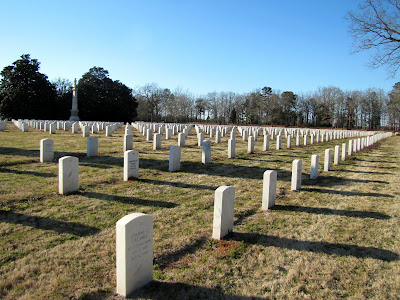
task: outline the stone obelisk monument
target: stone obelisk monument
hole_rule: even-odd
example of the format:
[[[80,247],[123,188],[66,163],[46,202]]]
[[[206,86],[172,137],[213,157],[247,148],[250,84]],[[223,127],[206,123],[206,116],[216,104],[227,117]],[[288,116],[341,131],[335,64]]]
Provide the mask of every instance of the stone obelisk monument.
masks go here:
[[[72,89],[72,104],[71,115],[69,119],[71,121],[78,121],[80,120],[78,116],[78,90],[76,82],[76,78],[74,81],[74,86]]]

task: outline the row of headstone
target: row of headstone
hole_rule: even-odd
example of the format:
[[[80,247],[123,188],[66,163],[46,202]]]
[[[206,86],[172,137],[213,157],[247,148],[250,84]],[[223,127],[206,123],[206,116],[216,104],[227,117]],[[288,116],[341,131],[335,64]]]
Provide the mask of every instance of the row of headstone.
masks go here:
[[[28,127],[30,127],[47,132],[51,134],[55,134],[57,130],[62,130],[67,131],[71,130],[72,133],[78,133],[80,127],[83,137],[89,137],[90,134],[94,134],[100,131],[106,130],[106,136],[111,136],[113,132],[122,126],[122,123],[102,122],[97,122],[81,121],[77,122],[69,121],[39,120],[24,120],[18,119],[20,120],[11,120],[21,131],[26,132],[28,131]]]

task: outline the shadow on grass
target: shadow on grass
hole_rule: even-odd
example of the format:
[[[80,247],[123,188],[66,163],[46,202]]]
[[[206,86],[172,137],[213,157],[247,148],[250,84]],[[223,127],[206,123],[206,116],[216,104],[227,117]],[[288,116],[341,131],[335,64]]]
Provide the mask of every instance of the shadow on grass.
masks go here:
[[[347,196],[355,196],[374,197],[379,197],[394,198],[394,196],[393,195],[377,193],[371,193],[373,192],[367,193],[357,192],[345,191],[341,191],[325,189],[315,188],[302,188],[301,191],[314,192],[328,194],[337,194]]]
[[[141,289],[131,295],[127,299],[167,299],[165,300],[174,299],[197,299],[206,300],[219,299],[242,300],[251,300],[249,299],[258,300],[265,299],[265,298],[249,296],[250,297],[242,296],[237,296],[228,294],[223,291],[221,287],[217,286],[216,288],[208,288],[200,286],[185,283],[173,282],[163,282],[154,280]]]
[[[348,172],[352,173],[369,174],[386,175],[393,175],[393,173],[385,172],[371,172],[361,171],[351,170],[341,169],[340,172]]]
[[[149,179],[145,179],[139,178],[138,181],[141,182],[157,185],[167,185],[182,188],[202,189],[216,190],[218,187],[219,186],[200,185],[191,184],[187,184],[182,182],[173,182],[157,180]]]
[[[40,151],[38,150],[30,150],[17,148],[9,147],[0,147],[0,154],[13,155],[23,156],[32,157],[39,157],[40,153]],[[39,146],[38,147],[39,149]]]
[[[340,210],[325,208],[320,208],[300,206],[292,206],[276,205],[270,209],[272,210],[283,211],[292,211],[310,213],[314,214],[329,215],[348,216],[346,217],[363,218],[386,219],[390,219],[391,217],[385,214],[377,212],[362,211]]]
[[[303,178],[304,180],[302,182],[307,185],[324,186],[346,185],[347,185],[351,182],[360,183],[370,183],[385,184],[389,184],[389,182],[385,181],[376,180],[360,179],[348,178],[336,176],[333,176],[334,173],[332,171],[330,174],[325,172],[323,174],[319,175],[317,179],[315,180],[310,180],[308,174],[303,174]],[[305,177],[304,179],[304,175],[306,175]]]
[[[207,240],[209,240],[207,237],[203,236],[197,239],[193,242],[185,247],[174,252],[165,254],[158,257],[154,259],[154,264],[158,265],[160,270],[163,270],[169,267],[173,267],[172,264],[177,261],[178,261],[183,257],[188,255],[194,253],[205,244]]]
[[[234,225],[236,225],[242,223],[244,220],[253,215],[257,212],[257,209],[248,209],[250,210],[246,210],[235,215],[238,218],[234,221]]]
[[[222,163],[218,163],[204,164],[200,162],[182,161],[181,164],[181,168],[179,172],[185,173],[202,174],[215,176],[239,178],[256,179],[262,180],[263,174],[269,167],[244,166]],[[140,152],[139,154],[139,169],[153,169],[161,171],[168,172],[169,164],[169,160],[152,159],[140,157]],[[115,166],[123,166],[123,158],[109,157],[102,157],[100,156],[91,162],[84,159],[80,164],[87,166],[91,166],[101,168],[107,168],[106,165]],[[291,179],[291,172],[279,169],[275,169],[278,173],[279,180],[287,181]]]
[[[399,255],[391,251],[378,248],[336,243],[303,241],[275,236],[270,236],[254,233],[244,233],[234,232],[226,237],[226,240],[242,241],[251,244],[257,244],[266,247],[272,246],[291,250],[306,251],[329,254],[327,255],[351,256],[359,258],[370,258],[390,262],[399,260]]]
[[[178,204],[170,202],[164,201],[157,201],[140,199],[133,197],[128,197],[112,195],[102,193],[92,192],[85,192],[81,195],[90,198],[98,199],[99,200],[114,201],[126,204],[133,204],[145,206],[163,207],[168,208],[173,208],[178,206]]]
[[[50,173],[45,173],[30,171],[12,170],[10,169],[0,168],[0,173],[11,173],[21,175],[29,175],[41,177],[55,177],[58,176]]]
[[[101,229],[94,227],[85,225],[80,223],[59,221],[44,217],[27,215],[10,211],[0,210],[0,222],[3,222],[11,224],[19,224],[25,226],[33,227],[38,229],[49,230],[54,231],[60,233],[66,233],[82,237],[84,236],[93,235],[99,232]]]

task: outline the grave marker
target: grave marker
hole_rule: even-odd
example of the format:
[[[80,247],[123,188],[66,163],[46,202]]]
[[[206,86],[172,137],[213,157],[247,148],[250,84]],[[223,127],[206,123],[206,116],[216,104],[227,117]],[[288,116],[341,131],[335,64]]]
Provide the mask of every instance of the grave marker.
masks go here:
[[[212,238],[219,240],[229,233],[233,231],[234,211],[235,192],[235,188],[231,186],[221,186],[215,191],[214,208],[213,227],[213,231]]]
[[[53,161],[54,157],[54,141],[51,139],[41,139],[40,142],[40,162],[49,162]]]
[[[151,281],[153,277],[153,217],[142,213],[132,213],[120,219],[116,224],[116,292],[124,297],[128,296]]]
[[[211,163],[211,141],[207,140],[204,140],[202,143],[202,162],[203,164],[207,164]]]
[[[263,210],[267,210],[275,205],[276,197],[277,172],[273,170],[268,170],[264,172],[263,177],[263,185],[262,204],[262,208]]]
[[[172,172],[180,170],[181,162],[181,147],[179,146],[174,145],[170,147],[169,158],[169,171]]]
[[[297,159],[293,161],[292,166],[291,188],[292,191],[295,191],[300,190],[301,186],[302,174],[302,160],[298,159]]]
[[[133,178],[139,178],[139,152],[134,150],[129,150],[124,152],[124,159],[123,180],[126,181]]]
[[[79,187],[78,178],[78,171],[79,159],[76,157],[70,156],[66,156],[59,159],[59,193],[64,195],[78,191]]]
[[[317,179],[319,174],[319,155],[315,154],[311,156],[311,164],[310,179],[313,180]]]
[[[98,155],[98,138],[96,137],[88,137],[87,140],[87,157],[99,156]]]

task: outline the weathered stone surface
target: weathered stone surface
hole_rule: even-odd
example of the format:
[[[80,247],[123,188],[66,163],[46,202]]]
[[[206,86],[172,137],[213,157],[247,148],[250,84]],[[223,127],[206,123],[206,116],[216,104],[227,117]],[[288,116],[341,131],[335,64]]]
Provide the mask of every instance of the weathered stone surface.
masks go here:
[[[262,210],[266,210],[274,206],[275,205],[276,197],[277,172],[273,170],[268,170],[264,172],[263,177],[263,184],[262,205]]]
[[[212,238],[217,239],[222,239],[224,236],[233,231],[234,212],[235,192],[235,188],[230,186],[220,186],[215,192],[214,207],[213,230]]]
[[[138,289],[150,282],[153,278],[153,217],[142,213],[132,213],[120,219],[116,224],[116,292],[124,297],[128,296]]]
[[[78,171],[79,159],[76,157],[70,156],[66,156],[59,159],[59,193],[64,195],[78,191],[79,187],[78,176]]]
[[[124,163],[123,178],[124,182],[130,180],[128,179],[139,178],[139,152],[134,150],[129,150],[124,152]]]

